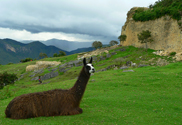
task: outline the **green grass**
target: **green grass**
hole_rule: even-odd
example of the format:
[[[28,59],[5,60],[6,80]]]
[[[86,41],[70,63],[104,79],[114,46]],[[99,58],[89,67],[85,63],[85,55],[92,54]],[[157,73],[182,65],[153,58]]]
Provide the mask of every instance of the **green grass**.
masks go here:
[[[182,62],[176,62],[163,67],[155,66],[151,66],[140,68],[136,68],[132,69],[136,72],[123,72],[123,70],[110,70],[102,72],[98,72],[93,75],[90,79],[85,92],[80,106],[83,110],[82,114],[71,116],[41,117],[21,120],[14,120],[6,118],[4,112],[8,103],[15,97],[27,93],[43,91],[49,90],[57,88],[61,88],[66,89],[72,87],[75,82],[81,67],[74,67],[66,74],[62,74],[58,77],[47,80],[51,82],[48,84],[39,85],[35,84],[36,82],[29,81],[25,82],[27,80],[23,79],[21,80],[13,86],[9,86],[9,91],[13,92],[12,97],[6,99],[0,100],[0,124],[5,125],[12,125],[16,124],[23,125],[28,125],[35,124],[33,125],[58,124],[70,125],[75,124],[75,125],[86,124],[100,124],[109,125],[111,124],[128,125],[132,124],[143,125],[149,124],[154,125],[161,125],[182,124],[182,90],[181,92],[182,84],[182,72],[181,70],[182,66]],[[150,51],[147,53],[143,53],[143,50],[132,47],[128,47],[127,52],[118,52],[118,54],[113,56],[110,60],[101,61],[94,64],[97,71],[101,67],[97,65],[105,64],[106,66],[112,63],[114,64],[112,60],[122,57],[127,56],[135,61],[137,57],[143,56],[147,58],[151,57],[159,58],[155,55],[152,55]],[[132,58],[132,54],[135,56]],[[66,57],[69,58],[74,58],[72,57]],[[138,55],[133,53],[138,53]]]

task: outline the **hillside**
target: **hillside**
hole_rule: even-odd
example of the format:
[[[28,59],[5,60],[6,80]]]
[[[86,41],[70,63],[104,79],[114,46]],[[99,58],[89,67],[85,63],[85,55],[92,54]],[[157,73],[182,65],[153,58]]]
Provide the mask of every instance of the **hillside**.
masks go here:
[[[60,53],[58,52],[62,50],[58,48],[53,46],[47,46],[43,44],[40,42],[36,41],[28,44],[24,44],[14,40],[8,39],[1,39],[0,42],[0,64],[14,63],[18,63],[22,59],[28,58],[39,59],[39,55],[42,51],[42,53],[46,53],[48,57],[54,56],[52,55],[55,53]]]
[[[161,0],[152,5],[150,5],[150,8],[142,7],[134,7],[129,10],[127,14],[127,19],[124,26],[123,25],[121,35],[125,35],[127,36],[126,41],[120,43],[124,46],[132,45],[136,47],[141,47],[145,48],[145,44],[141,44],[138,40],[138,39],[137,35],[143,31],[149,30],[151,33],[151,37],[154,41],[150,43],[148,43],[148,47],[152,49],[159,50],[164,50],[166,51],[166,55],[172,52],[180,53],[182,49],[182,38],[181,40],[182,34],[182,24],[181,16],[182,10],[181,5],[181,1],[175,0]]]
[[[20,42],[10,39],[0,39],[0,64],[4,64],[13,63],[19,63],[21,59],[29,58],[36,59],[40,59],[39,54],[42,53],[46,53],[48,57],[52,57],[56,52],[58,55],[59,51],[63,51],[67,54],[66,55],[74,54],[75,53],[86,52],[94,50],[95,49],[91,47],[85,48],[79,48],[75,50],[69,52],[64,50],[60,49],[57,47],[51,45],[47,46],[41,42],[37,41],[31,42],[27,44],[24,44]]]
[[[82,58],[83,55],[88,55],[85,57],[89,58],[92,54],[93,59],[94,57],[94,63],[97,65],[101,65],[97,67],[97,70],[101,70],[105,67],[113,65],[117,67],[118,68],[128,64],[129,64],[130,66],[131,62],[136,63],[137,66],[142,65],[159,66],[163,66],[176,61],[173,58],[173,56],[167,57],[163,56],[159,56],[155,54],[152,53],[156,51],[154,50],[149,49],[147,53],[145,50],[145,49],[140,48],[136,48],[132,46],[125,47],[119,46],[114,46],[112,47],[108,47],[100,49],[90,52],[79,53],[61,57],[56,57],[46,58],[29,62],[23,63],[14,64],[8,65],[1,65],[0,68],[1,68],[0,73],[4,72],[8,71],[6,72],[16,73],[18,76],[19,77],[23,74],[30,74],[34,72],[26,72],[26,66],[34,64],[38,61],[56,61],[61,62],[61,66],[62,65],[66,68],[69,68],[69,67],[73,68],[77,65],[75,64],[78,63],[83,60],[78,60],[78,58]],[[63,67],[59,66],[58,66],[56,71]],[[31,78],[26,79],[29,81]],[[67,67],[66,66],[65,64],[68,64]]]
[[[181,96],[181,69],[182,65],[181,62],[173,63],[172,57],[158,56],[152,53],[156,50],[149,49],[147,53],[145,49],[129,46],[127,47],[119,47],[112,49],[105,48],[110,52],[108,53],[103,53],[100,55],[94,56],[94,66],[97,72],[91,76],[81,103],[81,108],[83,109],[83,113],[79,115],[71,116],[44,117],[22,120],[13,120],[5,118],[4,110],[9,102],[15,97],[27,93],[44,91],[52,89],[59,89],[57,88],[67,89],[73,86],[81,69],[80,65],[71,65],[78,62],[77,58],[79,54],[75,54],[63,57],[49,58],[44,59],[41,61],[57,61],[62,62],[60,66],[47,68],[42,71],[36,71],[26,72],[25,70],[26,66],[35,64],[35,61],[20,64],[4,65],[0,66],[1,70],[0,73],[7,71],[9,73],[16,73],[20,81],[16,81],[15,85],[7,86],[2,90],[0,90],[0,124],[36,124],[34,125],[42,124],[87,124],[138,124],[142,125],[149,124],[180,124],[182,115],[181,111],[182,107]],[[38,80],[32,80],[33,77],[42,76],[52,72],[58,72],[58,76],[44,80],[43,79],[43,84],[38,84]],[[131,61],[137,64],[133,67],[131,67]],[[68,71],[63,70],[64,66]]]

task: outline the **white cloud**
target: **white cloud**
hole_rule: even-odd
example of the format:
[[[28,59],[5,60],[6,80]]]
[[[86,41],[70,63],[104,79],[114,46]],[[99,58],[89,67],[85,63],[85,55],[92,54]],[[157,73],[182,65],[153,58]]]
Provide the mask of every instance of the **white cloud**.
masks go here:
[[[6,38],[10,38],[21,41],[24,40],[29,40],[27,41],[31,40],[38,41],[36,40],[43,41],[44,41],[55,38],[57,39],[71,41],[86,42],[90,42],[95,40],[94,37],[88,35],[76,34],[71,34],[59,33],[43,32],[34,34],[34,33],[29,32],[25,30],[15,30],[7,28],[0,28],[0,36],[4,36],[2,37],[0,37],[1,39]]]

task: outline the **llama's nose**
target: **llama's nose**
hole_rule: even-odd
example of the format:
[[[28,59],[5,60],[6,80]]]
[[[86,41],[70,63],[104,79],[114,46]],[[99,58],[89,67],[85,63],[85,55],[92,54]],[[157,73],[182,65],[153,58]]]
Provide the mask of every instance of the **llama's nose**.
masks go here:
[[[93,74],[95,71],[94,67],[92,70]]]

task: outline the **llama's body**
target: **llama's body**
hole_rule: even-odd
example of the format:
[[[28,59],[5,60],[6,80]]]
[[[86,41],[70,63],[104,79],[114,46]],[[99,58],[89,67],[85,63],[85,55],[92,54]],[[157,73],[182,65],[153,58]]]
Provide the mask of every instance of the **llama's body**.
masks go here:
[[[82,109],[79,107],[81,99],[83,95],[88,81],[90,77],[90,74],[86,67],[86,62],[85,62],[83,67],[77,80],[73,87],[67,90],[58,89],[41,92],[25,94],[14,98],[9,104],[6,109],[5,113],[7,118],[18,119],[23,119],[36,117],[43,116],[50,116],[69,115],[73,115],[82,113]],[[94,68],[93,70],[92,72],[94,72]]]

